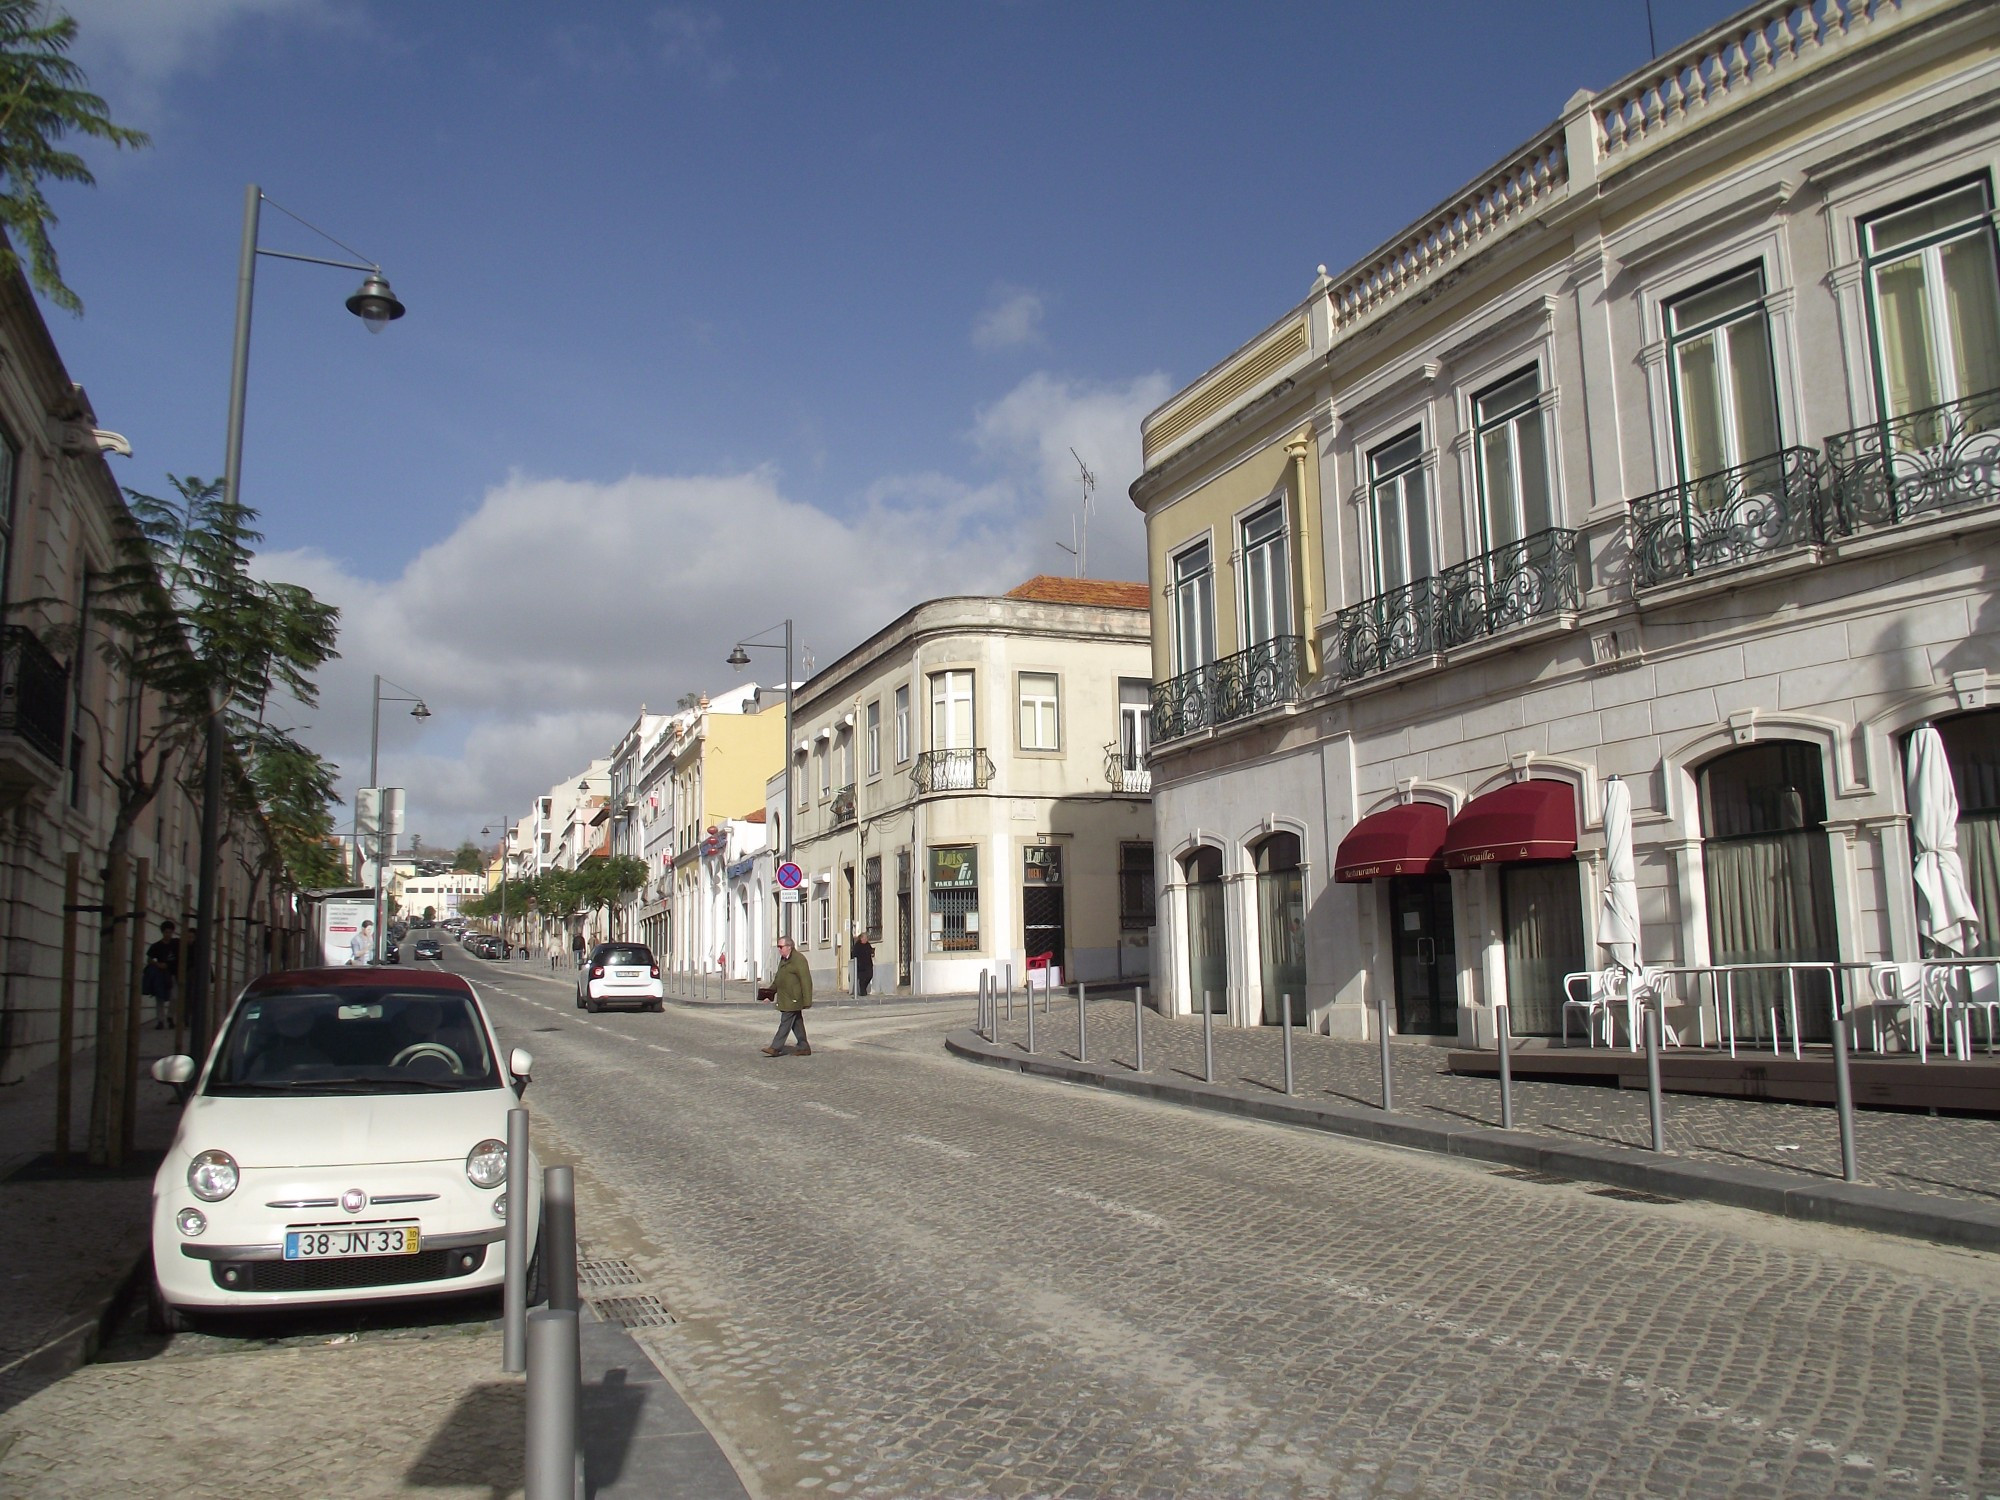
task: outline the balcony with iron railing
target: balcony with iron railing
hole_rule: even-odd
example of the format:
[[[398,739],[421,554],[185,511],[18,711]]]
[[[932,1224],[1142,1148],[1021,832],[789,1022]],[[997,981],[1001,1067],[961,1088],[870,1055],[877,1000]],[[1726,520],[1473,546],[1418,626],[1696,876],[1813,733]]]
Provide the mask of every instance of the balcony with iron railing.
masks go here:
[[[1105,776],[1110,789],[1115,793],[1148,795],[1151,791],[1150,771],[1139,757],[1128,757],[1122,745],[1116,742],[1105,746]]]
[[[856,786],[850,783],[835,790],[831,798],[830,813],[833,825],[838,826],[854,821],[856,814]]]
[[[1179,738],[1204,728],[1218,727],[1298,699],[1302,661],[1302,636],[1282,635],[1153,685],[1151,721],[1155,741]]]
[[[1647,588],[1824,541],[1826,510],[1820,456],[1810,448],[1790,447],[1773,454],[1630,501],[1633,585]]]
[[[1339,686],[1542,620],[1580,610],[1582,591],[1574,531],[1552,527],[1337,612],[1328,639],[1324,665],[1328,682]]]
[[[920,796],[938,793],[983,790],[989,785],[994,773],[993,764],[983,748],[928,750],[918,755],[910,773],[915,794]]]
[[[1828,525],[1831,532],[1846,536],[1915,522],[2000,500],[2000,391],[1986,391],[1959,401],[1928,407],[1827,438]]]
[[[68,705],[68,678],[67,669],[28,628],[0,625],[0,781],[19,786],[46,786],[52,784],[61,770]]]

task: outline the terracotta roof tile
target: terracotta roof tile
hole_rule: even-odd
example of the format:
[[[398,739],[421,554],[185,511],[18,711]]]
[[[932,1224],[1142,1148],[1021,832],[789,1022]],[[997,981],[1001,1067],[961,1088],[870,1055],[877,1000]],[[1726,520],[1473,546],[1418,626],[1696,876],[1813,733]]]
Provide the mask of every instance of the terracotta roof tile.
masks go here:
[[[1044,574],[1036,576],[1007,592],[1007,598],[1044,602],[1142,610],[1150,609],[1151,599],[1149,587],[1146,583],[1072,578]]]

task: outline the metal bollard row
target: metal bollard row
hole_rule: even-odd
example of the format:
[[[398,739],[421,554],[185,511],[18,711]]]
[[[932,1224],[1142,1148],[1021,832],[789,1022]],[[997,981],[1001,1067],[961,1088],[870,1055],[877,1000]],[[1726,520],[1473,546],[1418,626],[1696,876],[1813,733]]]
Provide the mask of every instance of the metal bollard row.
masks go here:
[[[1282,1033],[1284,1094],[1288,1097],[1293,1096],[1295,1091],[1291,1009],[1292,997],[1288,993],[1281,996],[1282,1010]]]
[[[1213,1039],[1213,992],[1204,992],[1203,1003],[1204,1081],[1210,1084],[1215,1083]]]
[[[1511,1066],[1511,1021],[1509,1007],[1503,1001],[1495,1006],[1495,1021],[1499,1068],[1501,1114],[1501,1128],[1512,1130],[1514,1117]]]
[[[581,1393],[580,1302],[576,1247],[574,1176],[571,1166],[552,1166],[544,1171],[542,1260],[549,1305],[528,1315],[525,1500],[579,1500],[585,1494],[580,1419]]]

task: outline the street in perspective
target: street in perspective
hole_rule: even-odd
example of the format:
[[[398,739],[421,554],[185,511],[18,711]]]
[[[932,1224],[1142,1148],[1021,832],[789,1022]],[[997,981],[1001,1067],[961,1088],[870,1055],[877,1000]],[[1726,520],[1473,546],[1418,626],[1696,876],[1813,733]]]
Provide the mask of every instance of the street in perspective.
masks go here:
[[[851,1497],[2000,1497],[2000,545],[2000,0],[1608,0],[1520,17],[1446,0],[1424,22],[1358,8],[1056,6],[720,9],[623,0],[598,8],[1,0],[0,484],[0,1500],[78,1496]]]

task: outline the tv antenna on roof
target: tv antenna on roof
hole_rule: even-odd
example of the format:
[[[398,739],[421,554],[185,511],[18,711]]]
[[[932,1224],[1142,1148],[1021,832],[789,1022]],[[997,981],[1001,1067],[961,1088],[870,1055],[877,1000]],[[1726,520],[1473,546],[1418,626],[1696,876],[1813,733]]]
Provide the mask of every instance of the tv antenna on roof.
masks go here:
[[[1073,519],[1073,546],[1058,542],[1057,545],[1075,557],[1074,577],[1083,578],[1087,570],[1087,538],[1090,497],[1096,483],[1096,478],[1072,446],[1069,451],[1078,464],[1082,489],[1080,512],[1080,527],[1077,519]]]

